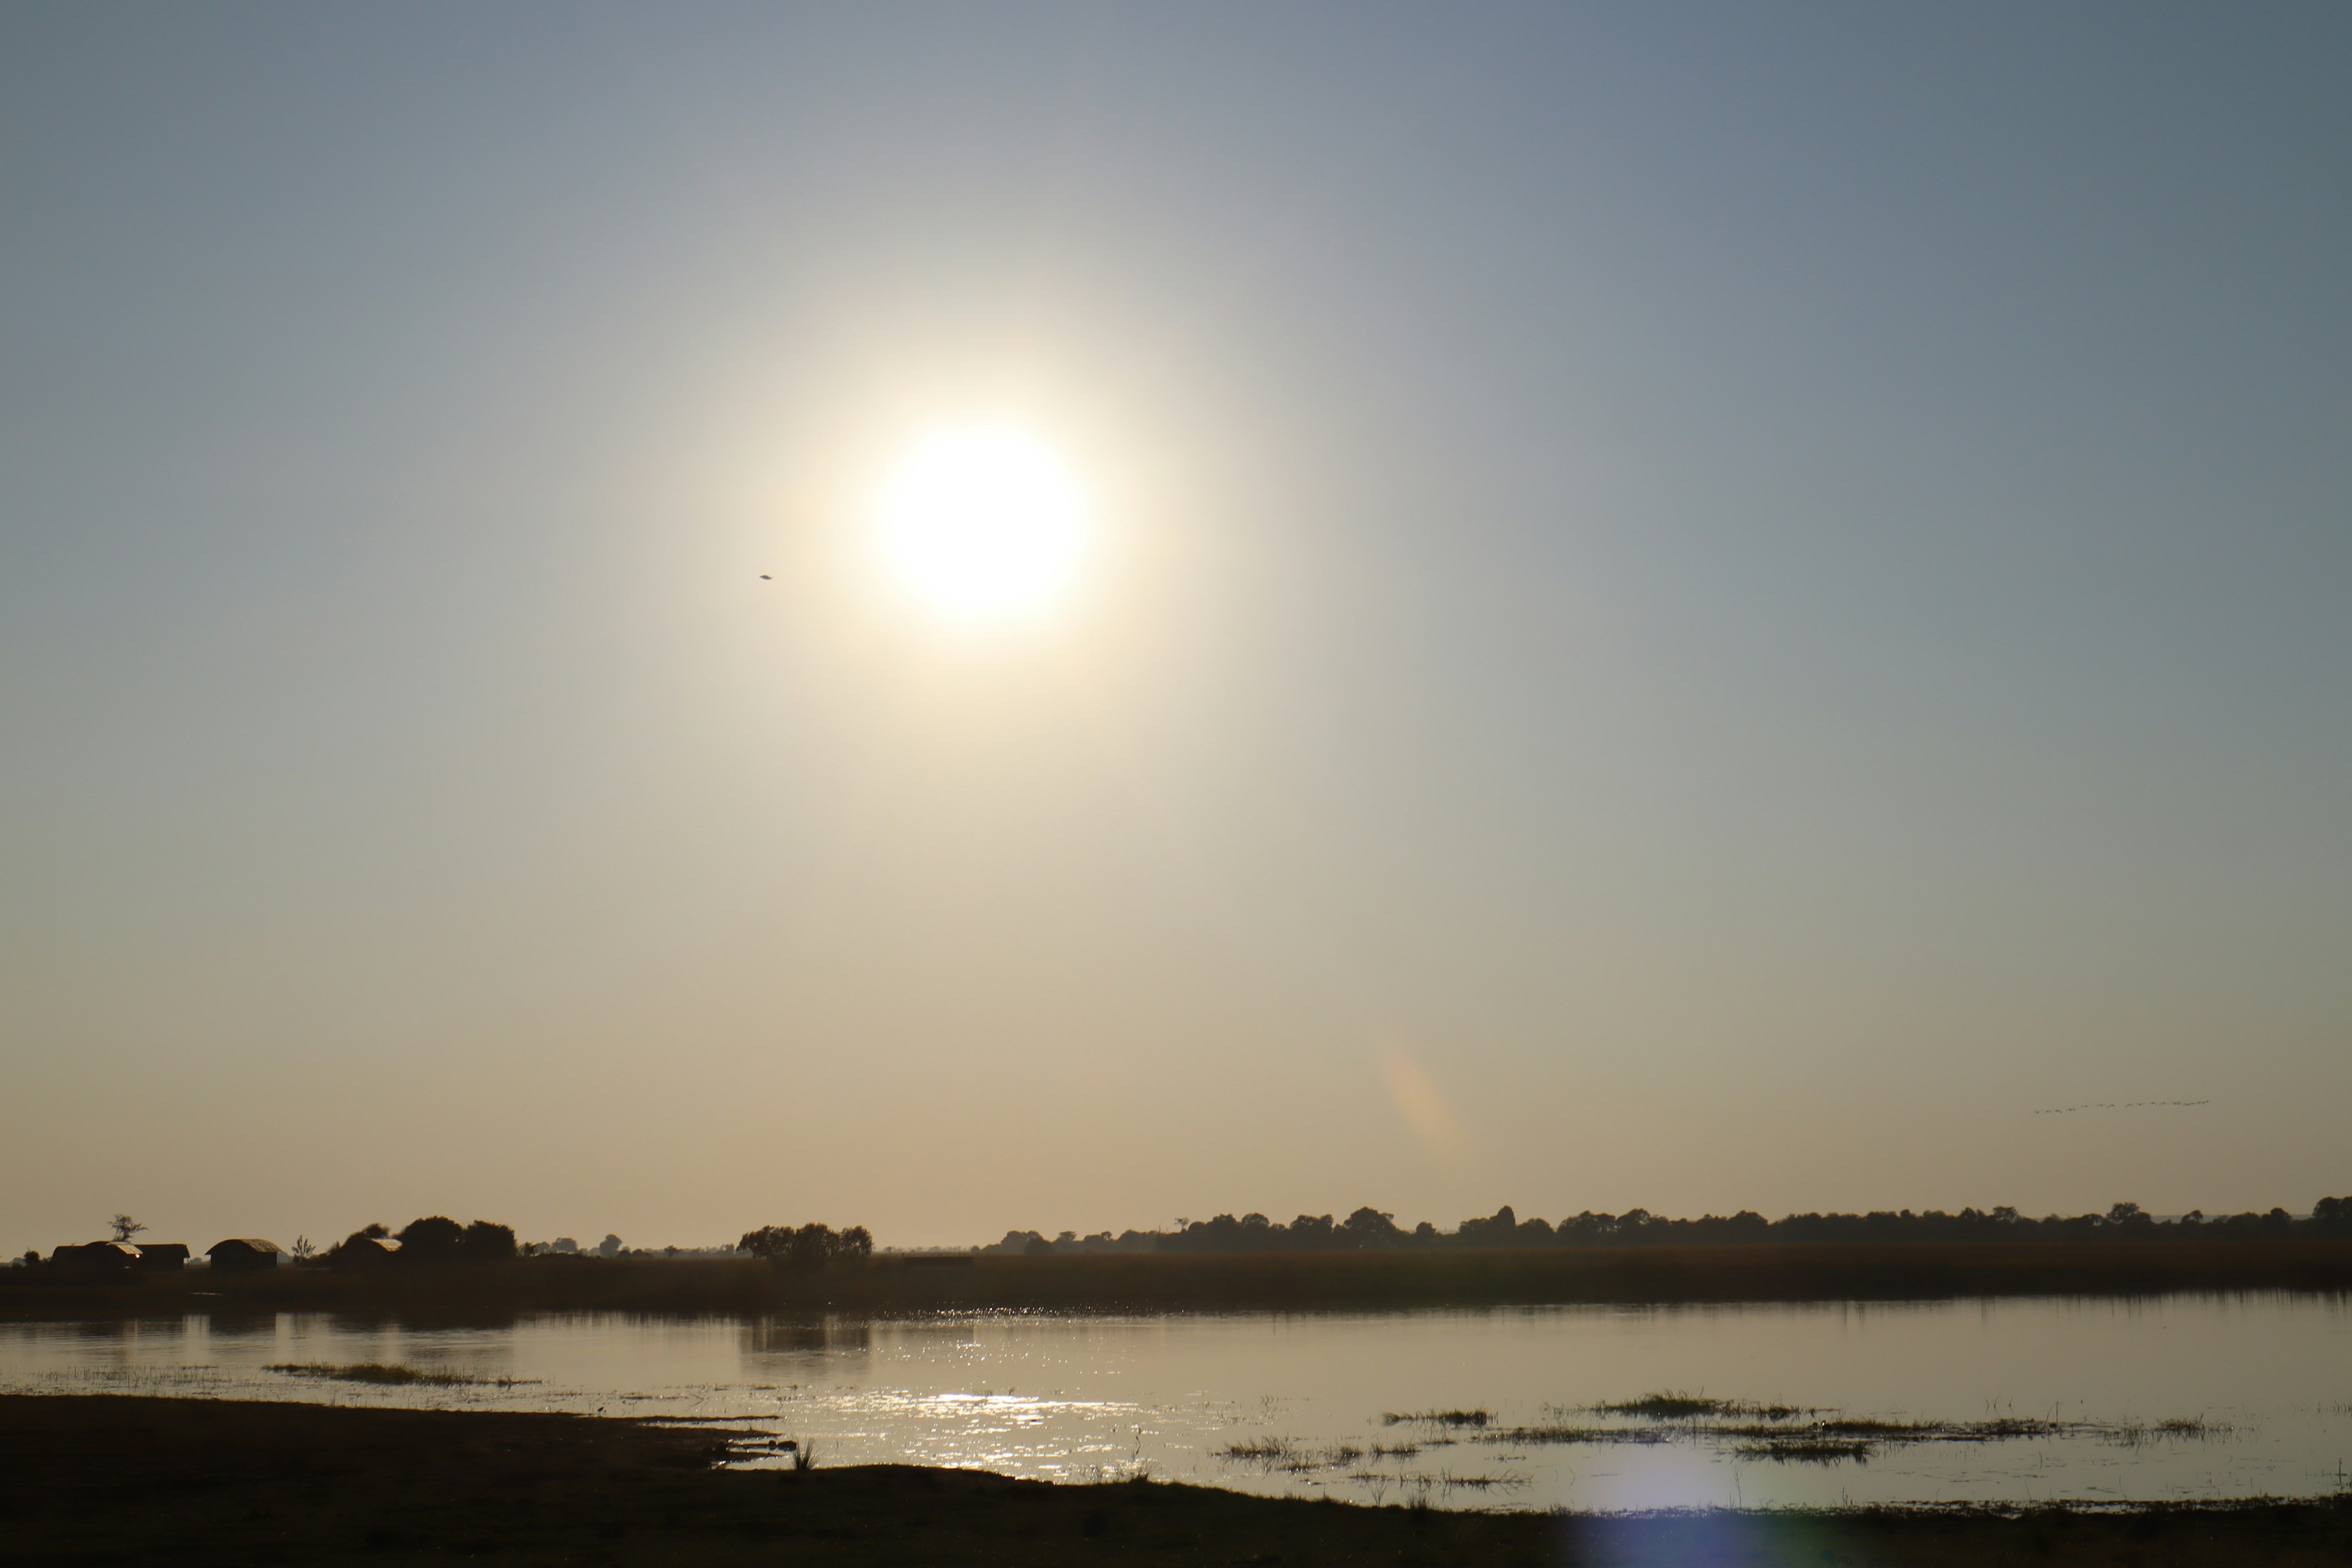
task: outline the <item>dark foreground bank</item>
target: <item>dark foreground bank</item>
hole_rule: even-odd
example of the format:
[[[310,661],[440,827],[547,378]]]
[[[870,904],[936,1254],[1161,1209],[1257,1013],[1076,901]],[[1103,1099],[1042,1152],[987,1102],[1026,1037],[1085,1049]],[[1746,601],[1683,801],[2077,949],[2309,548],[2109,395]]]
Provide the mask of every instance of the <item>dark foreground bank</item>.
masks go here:
[[[1392,1563],[1613,1564],[1719,1568],[1850,1564],[2340,1564],[2352,1560],[2352,1507],[2339,1503],[2161,1510],[2125,1514],[1895,1510],[1605,1519],[1562,1515],[1459,1513],[1260,1499],[1193,1487],[1131,1483],[1064,1488],[970,1472],[887,1467],[748,1471],[714,1469],[728,1449],[720,1434],[558,1415],[364,1410],[310,1405],[102,1397],[0,1396],[0,1562],[33,1563],[404,1563],[468,1557],[511,1563],[723,1564]]]

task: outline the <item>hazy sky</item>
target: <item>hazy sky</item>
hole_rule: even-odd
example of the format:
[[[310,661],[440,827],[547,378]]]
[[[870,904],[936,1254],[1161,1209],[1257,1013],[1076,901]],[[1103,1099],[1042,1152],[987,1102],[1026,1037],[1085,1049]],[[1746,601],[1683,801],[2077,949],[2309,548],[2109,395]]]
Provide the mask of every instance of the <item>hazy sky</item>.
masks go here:
[[[2306,1208],[2352,1173],[2352,7],[2258,5],[124,6],[70,3],[0,13],[0,1247],[48,1248],[131,1208],[171,1239],[330,1235],[433,1212],[631,1243],[712,1242],[765,1222],[867,1223],[886,1246],[1377,1205],[1401,1216],[1884,1206]],[[858,552],[867,500],[921,430],[969,417],[1014,422],[1058,449],[1092,500],[1097,545],[1058,615],[1015,628],[949,632],[889,591]],[[2035,1114],[2148,1099],[2209,1105]]]

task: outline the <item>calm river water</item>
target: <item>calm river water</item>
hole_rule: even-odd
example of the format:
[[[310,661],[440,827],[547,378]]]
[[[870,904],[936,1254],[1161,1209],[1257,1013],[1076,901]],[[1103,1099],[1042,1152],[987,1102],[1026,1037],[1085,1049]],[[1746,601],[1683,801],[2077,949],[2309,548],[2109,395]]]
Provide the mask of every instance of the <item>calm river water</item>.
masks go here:
[[[2352,1300],[2259,1294],[2133,1301],[2038,1300],[1904,1304],[1518,1310],[1354,1316],[1102,1318],[992,1316],[921,1321],[793,1322],[549,1315],[499,1329],[409,1329],[312,1316],[0,1325],[0,1390],[138,1393],[730,1419],[746,1430],[815,1443],[821,1464],[889,1461],[972,1467],[1048,1479],[1084,1480],[1134,1472],[1258,1491],[1457,1506],[1634,1508],[1901,1501],[2180,1499],[2327,1494],[2346,1489],[2352,1458]],[[1662,1389],[1808,1410],[1799,1416],[1725,1412],[1694,1421],[1591,1411]],[[470,1381],[385,1386],[277,1368],[391,1364]],[[1389,1418],[1446,1411],[1484,1414],[1485,1424]],[[1931,1425],[1871,1434],[1858,1421]]]

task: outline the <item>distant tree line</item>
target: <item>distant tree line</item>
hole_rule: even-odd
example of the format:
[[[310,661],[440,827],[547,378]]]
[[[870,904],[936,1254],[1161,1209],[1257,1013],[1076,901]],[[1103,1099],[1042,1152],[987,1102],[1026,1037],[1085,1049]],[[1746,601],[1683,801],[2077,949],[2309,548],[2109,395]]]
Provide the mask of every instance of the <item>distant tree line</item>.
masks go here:
[[[317,1257],[316,1261],[330,1267],[354,1267],[362,1257],[408,1267],[454,1263],[482,1264],[509,1261],[519,1254],[515,1233],[509,1226],[478,1219],[463,1226],[446,1216],[436,1215],[415,1219],[396,1234],[382,1224],[369,1224]],[[385,1239],[398,1243],[395,1250],[370,1245]]]
[[[1362,1206],[1341,1221],[1330,1215],[1299,1215],[1285,1226],[1257,1213],[1181,1222],[1172,1231],[1106,1231],[1085,1237],[1066,1230],[1051,1241],[1036,1231],[1012,1231],[983,1253],[1034,1255],[1152,1251],[1173,1252],[1307,1251],[1396,1248],[1854,1242],[2168,1240],[2352,1237],[2352,1196],[2323,1198],[2306,1217],[2284,1210],[2209,1216],[2199,1211],[2160,1221],[2134,1203],[2117,1203],[2103,1214],[2032,1218],[2004,1205],[1984,1210],[1803,1214],[1770,1220],[1755,1212],[1674,1219],[1637,1208],[1620,1215],[1587,1211],[1554,1223],[1539,1218],[1519,1219],[1507,1205],[1489,1217],[1465,1219],[1447,1232],[1426,1221],[1406,1230],[1388,1213]]]
[[[811,1223],[795,1227],[785,1226],[767,1226],[742,1235],[736,1249],[791,1269],[819,1268],[834,1263],[861,1261],[870,1257],[874,1245],[868,1229],[857,1225],[836,1233],[824,1224]]]

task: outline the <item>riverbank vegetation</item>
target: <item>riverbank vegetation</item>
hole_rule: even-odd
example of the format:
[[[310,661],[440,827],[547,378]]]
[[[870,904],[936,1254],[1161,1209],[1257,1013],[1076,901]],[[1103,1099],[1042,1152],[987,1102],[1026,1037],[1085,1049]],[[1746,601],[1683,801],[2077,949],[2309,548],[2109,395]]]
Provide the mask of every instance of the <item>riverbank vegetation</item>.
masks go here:
[[[2118,1202],[2103,1213],[2032,1218],[2008,1205],[1981,1209],[1794,1214],[1771,1221],[1754,1211],[1676,1219],[1637,1208],[1620,1215],[1588,1211],[1558,1221],[1519,1217],[1509,1205],[1489,1216],[1465,1218],[1449,1232],[1425,1220],[1407,1228],[1391,1215],[1365,1205],[1345,1217],[1302,1215],[1283,1225],[1260,1213],[1179,1221],[1174,1230],[1078,1235],[1066,1231],[1050,1241],[1035,1231],[1013,1231],[983,1251],[994,1255],[1059,1256],[1127,1252],[1276,1252],[1570,1247],[1935,1243],[2271,1240],[2352,1238],[2352,1197],[2320,1198],[2309,1215],[2296,1216],[2284,1208],[2207,1217],[2200,1210],[2164,1219],[2150,1215],[2137,1203]]]
[[[1013,1310],[1081,1312],[1363,1310],[1570,1304],[1919,1300],[2035,1295],[2129,1296],[2273,1289],[2352,1293],[2352,1240],[2284,1239],[2207,1242],[1988,1243],[1576,1247],[980,1257],[878,1254],[820,1268],[790,1268],[751,1258],[522,1257],[503,1264],[123,1274],[100,1278],[36,1268],[0,1271],[0,1317],[53,1319],[323,1311],[427,1321],[499,1321],[529,1311],[614,1311],[667,1314],[884,1316]]]
[[[181,1564],[402,1563],[482,1556],[509,1563],[898,1565],[1227,1564],[1546,1564],[1556,1568],[1780,1567],[1963,1568],[1994,1563],[2310,1568],[2352,1560],[2352,1506],[2332,1501],[2101,1510],[1954,1508],[1610,1516],[1336,1504],[1136,1480],[1059,1486],[966,1471],[894,1467],[727,1469],[727,1434],[586,1417],[89,1396],[0,1396],[0,1474],[6,1487],[6,1555],[28,1563],[171,1562]]]

